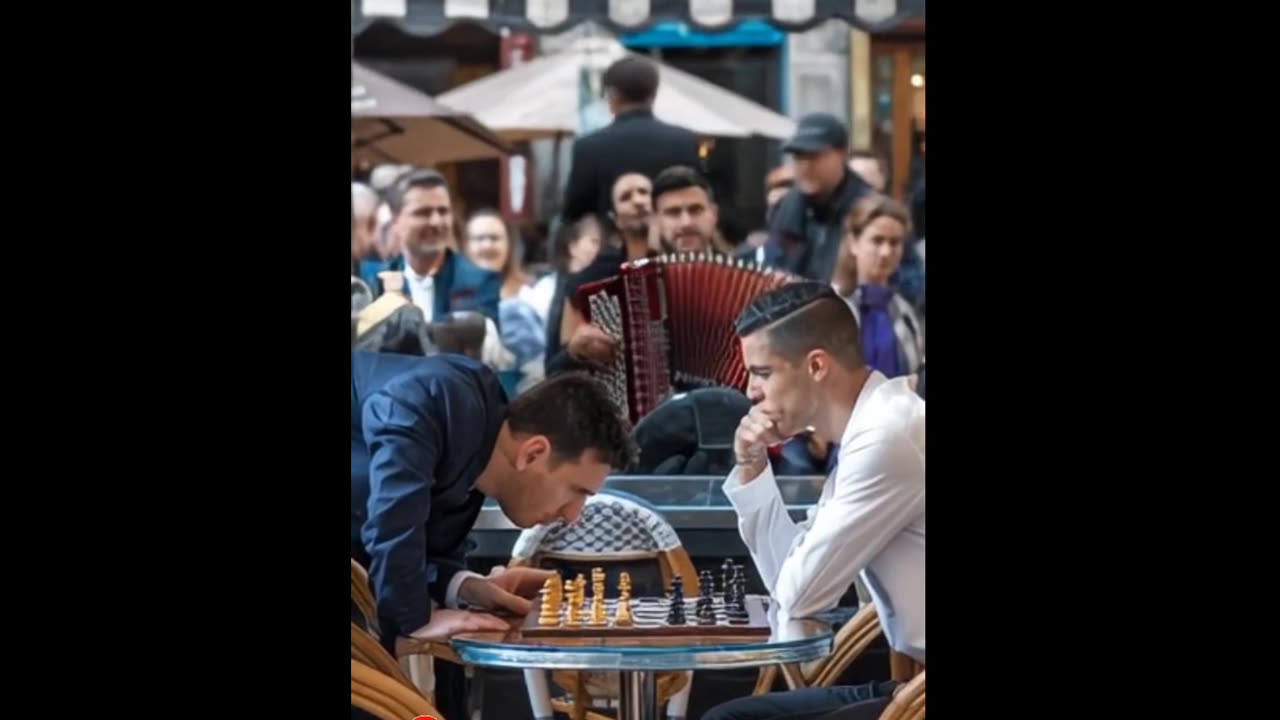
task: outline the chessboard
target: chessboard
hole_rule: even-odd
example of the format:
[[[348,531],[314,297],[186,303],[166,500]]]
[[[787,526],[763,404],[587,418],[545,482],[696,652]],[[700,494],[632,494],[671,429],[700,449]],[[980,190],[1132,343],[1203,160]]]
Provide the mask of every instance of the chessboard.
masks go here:
[[[534,609],[524,621],[521,632],[524,638],[553,637],[581,637],[736,636],[740,637],[769,636],[772,631],[768,621],[768,598],[743,593],[744,577],[738,565],[723,575],[717,588],[710,573],[705,571],[700,577],[701,595],[696,598],[684,598],[682,579],[678,575],[673,578],[668,596],[631,598],[629,577],[624,572],[619,580],[616,597],[607,597],[603,570],[593,569],[592,596],[586,597],[585,580],[580,574],[575,580],[563,581],[557,576],[548,580]]]

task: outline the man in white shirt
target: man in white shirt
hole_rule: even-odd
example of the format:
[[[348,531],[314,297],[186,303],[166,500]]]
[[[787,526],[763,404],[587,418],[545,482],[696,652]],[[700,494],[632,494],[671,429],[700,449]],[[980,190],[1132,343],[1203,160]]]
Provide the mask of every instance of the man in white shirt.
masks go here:
[[[868,589],[892,649],[925,663],[925,405],[906,377],[890,380],[865,365],[857,324],[847,304],[825,283],[797,282],[758,297],[738,318],[737,329],[750,378],[748,395],[755,405],[742,421],[735,439],[736,468],[725,481],[724,491],[738,513],[740,532],[781,615],[805,618],[834,608],[859,574]],[[866,686],[811,689],[739,699],[719,706],[704,716],[707,720],[745,720],[785,716],[815,718],[839,710],[841,720],[877,716],[889,702],[893,683],[875,683]],[[821,441],[839,444],[838,465],[805,523],[797,525],[789,517],[768,460],[767,448],[810,428]]]

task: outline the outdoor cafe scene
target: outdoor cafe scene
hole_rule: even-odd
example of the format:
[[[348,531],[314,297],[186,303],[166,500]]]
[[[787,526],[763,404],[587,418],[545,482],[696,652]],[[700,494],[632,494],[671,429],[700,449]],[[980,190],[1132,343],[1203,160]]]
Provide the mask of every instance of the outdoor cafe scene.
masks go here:
[[[351,573],[351,704],[353,718],[463,720],[914,720],[925,717],[925,7],[917,0],[352,0],[351,306],[352,380]]]

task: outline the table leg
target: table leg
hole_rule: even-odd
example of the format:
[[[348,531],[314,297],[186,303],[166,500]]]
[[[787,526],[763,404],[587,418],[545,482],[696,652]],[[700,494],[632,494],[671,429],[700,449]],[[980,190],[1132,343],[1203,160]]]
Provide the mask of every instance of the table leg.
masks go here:
[[[621,673],[620,688],[619,720],[658,720],[658,701],[656,679],[656,674],[651,671],[630,671]]]

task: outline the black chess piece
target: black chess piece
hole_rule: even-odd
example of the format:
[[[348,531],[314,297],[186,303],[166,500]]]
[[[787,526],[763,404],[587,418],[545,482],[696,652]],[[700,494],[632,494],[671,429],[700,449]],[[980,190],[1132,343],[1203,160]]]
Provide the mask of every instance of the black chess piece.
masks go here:
[[[735,606],[740,610],[745,612],[745,572],[740,565],[734,581],[734,598]]]
[[[732,566],[725,584],[724,591],[724,601],[727,607],[736,605],[738,599],[737,594],[740,588],[740,578],[742,578],[742,566],[735,564]]]
[[[721,567],[721,580],[718,591],[722,594],[727,594],[729,590],[729,583],[732,572],[735,566],[731,559],[726,558]]]
[[[695,612],[698,625],[712,625],[716,624],[716,619],[714,605],[714,601],[710,595],[705,593],[698,598]]]
[[[707,570],[702,570],[699,575],[700,585],[700,597],[712,597],[714,590],[714,580],[712,572]]]
[[[682,579],[679,575],[675,575],[672,580],[670,601],[668,615],[666,621],[668,625],[685,625],[687,621],[685,613],[683,587],[683,583]]]
[[[731,624],[745,624],[749,622],[749,613],[746,608],[745,601],[745,573],[740,566],[735,570],[729,593],[726,597],[726,616]]]

